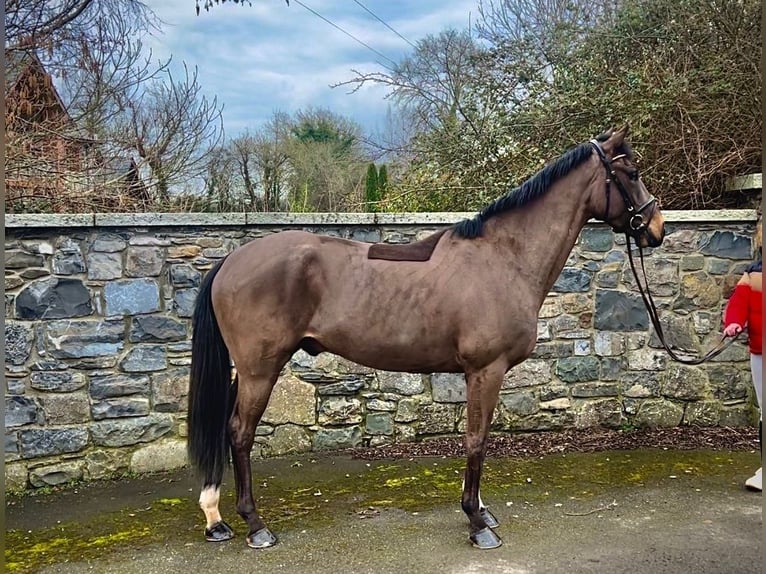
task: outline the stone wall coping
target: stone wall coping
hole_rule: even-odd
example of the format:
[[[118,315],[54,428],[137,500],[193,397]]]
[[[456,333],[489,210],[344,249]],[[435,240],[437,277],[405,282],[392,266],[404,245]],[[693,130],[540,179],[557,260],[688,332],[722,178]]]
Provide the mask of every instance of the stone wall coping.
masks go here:
[[[726,183],[726,187],[727,191],[762,191],[762,173],[753,173],[753,174],[731,177]]]
[[[19,228],[76,227],[95,227],[95,214],[91,213],[69,214],[45,214],[5,214],[5,227],[10,228],[19,227]]]
[[[241,212],[233,213],[95,213],[94,218],[96,227],[140,227],[177,226],[237,226],[246,224],[246,214]]]
[[[448,225],[473,216],[475,212],[370,213],[256,213],[237,212],[233,213],[113,213],[49,214],[5,214],[5,228],[135,227],[189,227],[272,226],[385,225]],[[757,222],[757,212],[753,209],[724,209],[714,210],[663,211],[663,215],[667,223],[718,223]],[[592,219],[590,223],[602,223]]]

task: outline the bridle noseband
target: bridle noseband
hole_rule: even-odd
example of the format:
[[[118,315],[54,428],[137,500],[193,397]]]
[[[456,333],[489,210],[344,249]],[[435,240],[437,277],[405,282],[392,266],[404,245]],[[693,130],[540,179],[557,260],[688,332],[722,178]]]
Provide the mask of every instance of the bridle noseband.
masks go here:
[[[649,223],[654,213],[654,209],[652,209],[647,219],[644,212],[650,207],[656,205],[656,198],[651,194],[648,200],[638,207],[636,207],[625,187],[618,177],[613,167],[612,162],[618,159],[625,157],[625,154],[616,156],[610,160],[604,152],[600,144],[595,138],[590,141],[606,171],[606,208],[604,218],[605,222],[609,216],[610,192],[610,183],[614,182],[623,200],[627,211],[630,216],[629,223],[630,231],[634,238],[638,238],[642,232],[646,232]],[[635,178],[638,179],[637,173]]]

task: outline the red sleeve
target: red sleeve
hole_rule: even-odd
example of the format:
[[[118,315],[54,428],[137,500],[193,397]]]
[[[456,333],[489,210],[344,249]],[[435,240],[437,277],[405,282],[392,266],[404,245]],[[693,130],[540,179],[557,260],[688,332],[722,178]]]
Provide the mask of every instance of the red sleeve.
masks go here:
[[[745,284],[737,284],[727,304],[724,315],[724,326],[736,323],[743,326],[747,323],[748,315],[748,305],[751,289],[749,285]]]

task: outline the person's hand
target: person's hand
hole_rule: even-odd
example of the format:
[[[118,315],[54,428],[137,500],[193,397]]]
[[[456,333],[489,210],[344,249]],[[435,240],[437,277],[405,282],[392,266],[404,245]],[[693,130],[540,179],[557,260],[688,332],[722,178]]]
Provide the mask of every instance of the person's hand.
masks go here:
[[[724,328],[724,334],[728,337],[733,337],[742,331],[742,326],[737,323],[731,323]]]

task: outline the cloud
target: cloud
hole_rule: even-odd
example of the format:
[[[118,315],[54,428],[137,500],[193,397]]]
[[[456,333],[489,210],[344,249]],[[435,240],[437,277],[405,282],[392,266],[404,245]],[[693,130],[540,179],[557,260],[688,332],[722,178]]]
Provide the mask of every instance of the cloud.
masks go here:
[[[300,0],[381,54],[371,51],[293,1],[288,8],[283,2],[274,0],[253,0],[252,5],[219,4],[197,17],[191,0],[167,0],[152,7],[164,22],[163,32],[148,41],[155,57],[166,58],[173,54],[174,69],[179,69],[183,60],[191,67],[198,66],[199,81],[207,97],[215,97],[225,105],[224,118],[227,135],[233,136],[247,128],[253,129],[267,121],[277,109],[290,113],[310,107],[324,107],[353,119],[369,131],[380,127],[390,103],[385,99],[386,89],[380,86],[366,86],[351,95],[346,87],[333,88],[329,86],[352,78],[352,69],[367,72],[378,71],[413,50],[409,44],[375,19],[355,2],[337,2],[330,0]],[[476,12],[476,0],[426,0],[415,2],[392,0],[367,0],[361,2],[413,43],[429,34],[438,34],[443,28],[467,28],[470,11]]]

